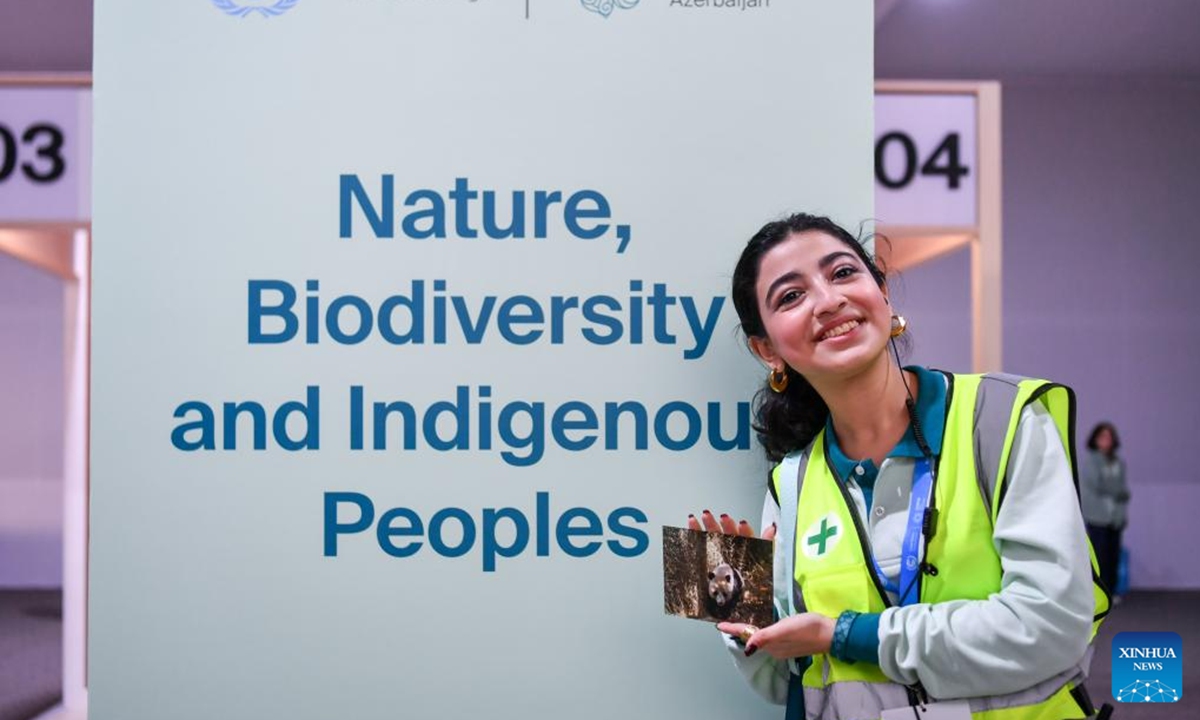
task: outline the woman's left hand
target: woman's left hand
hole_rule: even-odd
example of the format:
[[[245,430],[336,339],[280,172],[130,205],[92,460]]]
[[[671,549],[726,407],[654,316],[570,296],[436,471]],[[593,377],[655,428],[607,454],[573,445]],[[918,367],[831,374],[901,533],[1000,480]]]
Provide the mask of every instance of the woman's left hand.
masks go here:
[[[745,653],[748,657],[761,648],[776,659],[787,659],[829,652],[836,620],[817,613],[807,612],[785,618],[769,626],[754,631],[753,627],[745,624],[724,622],[716,626],[722,632],[739,638],[747,629],[754,632],[746,641]]]

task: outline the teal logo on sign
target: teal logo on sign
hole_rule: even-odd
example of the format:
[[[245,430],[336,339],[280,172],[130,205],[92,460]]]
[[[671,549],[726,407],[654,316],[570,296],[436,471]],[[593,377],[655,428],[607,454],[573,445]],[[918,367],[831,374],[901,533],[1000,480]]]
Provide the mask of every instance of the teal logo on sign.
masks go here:
[[[210,0],[216,8],[228,15],[242,17],[257,13],[265,17],[280,16],[295,6],[301,0],[276,0],[256,3],[251,1],[244,4],[240,4],[231,0]]]
[[[1182,696],[1183,679],[1182,666],[1182,640],[1176,632],[1124,632],[1116,635],[1112,642],[1112,696],[1120,703],[1177,702]]]
[[[583,7],[588,10],[601,15],[606,18],[609,17],[616,8],[627,9],[635,7],[640,0],[581,0]]]

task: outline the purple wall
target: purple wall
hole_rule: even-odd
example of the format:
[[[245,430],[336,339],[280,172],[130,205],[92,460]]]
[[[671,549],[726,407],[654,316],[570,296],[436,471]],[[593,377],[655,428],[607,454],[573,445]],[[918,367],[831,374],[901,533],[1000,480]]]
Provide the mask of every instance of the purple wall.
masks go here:
[[[62,555],[64,368],[63,320],[64,286],[61,280],[0,252],[0,587],[60,587],[62,580]]]
[[[0,587],[60,587],[62,583],[63,433],[64,393],[63,282],[0,252]],[[0,0],[0,72],[88,72],[92,64],[92,0]]]
[[[948,371],[968,372],[972,369],[971,324],[970,249],[963,247],[937,259],[896,274],[890,282],[894,307],[908,319],[911,336],[911,349],[904,362],[929,366]]]
[[[0,72],[89,72],[92,66],[92,0],[1,0],[0,5]]]
[[[1131,580],[1138,587],[1200,588],[1200,554],[1178,550],[1199,546],[1200,473],[1190,470],[1183,452],[1195,440],[1190,433],[1200,426],[1200,300],[1200,238],[1195,220],[1200,188],[1200,82],[1147,82],[1062,81],[1010,83],[1003,88],[1004,186],[1004,365],[1007,372],[1055,379],[1075,388],[1079,402],[1078,435],[1080,447],[1094,423],[1106,418],[1119,429],[1133,497],[1125,543],[1131,550]],[[949,369],[970,369],[968,254],[961,251],[904,273],[897,304],[910,318],[916,341],[914,360]]]
[[[1200,427],[1200,375],[1196,371],[1200,350],[1200,303],[1197,299],[1200,252],[1196,214],[1200,192],[1200,81],[1161,81],[1150,83],[1028,83],[1004,88],[1004,278],[1004,352],[1007,371],[1050,377],[1075,387],[1079,398],[1079,434],[1083,437],[1098,420],[1111,419],[1120,431],[1133,497],[1125,543],[1131,548],[1133,584],[1157,587],[1200,587],[1200,554],[1178,550],[1200,546],[1200,525],[1194,518],[1200,503],[1200,480],[1182,452],[1197,440],[1191,432]]]

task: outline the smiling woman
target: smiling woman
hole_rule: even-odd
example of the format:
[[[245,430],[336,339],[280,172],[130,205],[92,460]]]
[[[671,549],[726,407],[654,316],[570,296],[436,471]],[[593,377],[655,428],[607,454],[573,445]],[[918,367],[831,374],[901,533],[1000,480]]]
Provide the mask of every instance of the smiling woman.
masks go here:
[[[823,425],[829,411],[824,397],[809,380],[829,377],[834,368],[822,368],[822,363],[846,363],[850,357],[843,350],[878,345],[878,327],[872,343],[855,343],[874,329],[844,326],[869,320],[890,325],[885,274],[851,234],[827,218],[797,214],[790,219],[765,225],[750,241],[734,271],[732,297],[749,347],[770,367],[777,386],[782,385],[787,390],[770,392],[765,388],[757,397],[761,438],[769,459],[777,462],[798,445],[806,444]],[[840,338],[817,351],[818,341],[835,330]],[[860,300],[862,307],[847,308],[846,291]],[[829,302],[834,304],[834,315],[828,314]],[[875,311],[869,317],[862,310],[870,308]],[[793,238],[810,242],[784,242]],[[886,361],[875,372],[888,367]]]
[[[1068,387],[1009,375],[959,375],[900,365],[896,342],[908,324],[892,310],[885,275],[853,236],[827,218],[799,214],[765,225],[748,243],[734,271],[732,295],[749,348],[768,367],[768,380],[756,399],[756,429],[773,468],[763,515],[764,537],[776,538],[774,579],[777,622],[761,629],[738,623],[721,623],[727,645],[752,686],[769,699],[788,706],[787,718],[876,718],[946,700],[944,717],[986,717],[990,720],[1086,718],[1095,711],[1080,683],[1087,672],[1090,642],[1108,608],[1108,595],[1096,578],[1073,484],[1074,397]],[[738,534],[751,534],[750,524],[705,512],[692,527]]]

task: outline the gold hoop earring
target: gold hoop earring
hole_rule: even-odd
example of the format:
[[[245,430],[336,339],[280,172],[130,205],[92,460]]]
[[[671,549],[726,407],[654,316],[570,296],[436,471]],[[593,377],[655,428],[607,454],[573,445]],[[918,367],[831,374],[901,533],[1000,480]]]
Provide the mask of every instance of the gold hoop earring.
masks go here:
[[[789,381],[789,377],[784,369],[778,369],[772,368],[769,373],[768,378],[768,384],[772,391],[776,393],[783,393],[787,388]]]
[[[907,326],[907,321],[904,316],[893,314],[891,317],[891,324],[890,337],[895,338],[900,336],[906,332]]]

